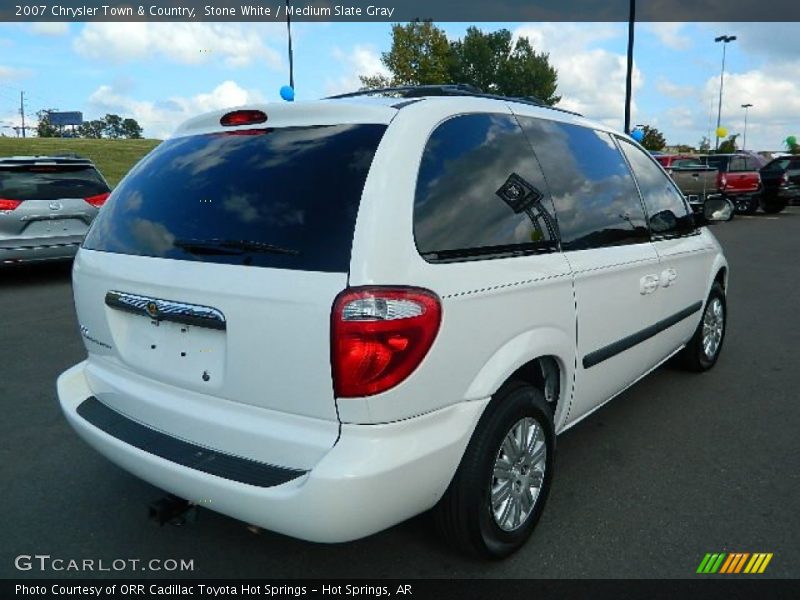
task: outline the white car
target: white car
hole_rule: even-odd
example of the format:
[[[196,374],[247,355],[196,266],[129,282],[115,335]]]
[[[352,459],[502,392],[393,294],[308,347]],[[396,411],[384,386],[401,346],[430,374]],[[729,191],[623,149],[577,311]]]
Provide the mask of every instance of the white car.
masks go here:
[[[725,331],[728,266],[719,244],[706,227],[697,225],[683,196],[657,163],[631,139],[572,113],[442,86],[303,103],[272,104],[211,113],[189,120],[127,175],[98,215],[74,263],[74,296],[88,358],[59,376],[58,395],[69,424],[95,449],[129,472],[186,500],[264,528],[315,542],[342,542],[367,536],[433,508],[444,533],[459,547],[492,558],[506,556],[524,544],[541,514],[552,480],[555,437],[676,354],[694,371],[710,369],[718,359]],[[722,205],[708,219],[728,218]]]

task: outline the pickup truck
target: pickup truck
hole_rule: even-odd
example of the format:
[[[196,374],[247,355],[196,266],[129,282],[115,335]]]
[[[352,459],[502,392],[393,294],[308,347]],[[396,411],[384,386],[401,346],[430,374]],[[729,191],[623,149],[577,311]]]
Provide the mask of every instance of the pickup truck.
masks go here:
[[[754,158],[746,154],[716,154],[699,157],[700,163],[716,168],[718,172],[716,182],[719,193],[732,201],[737,213],[746,214],[752,214],[756,212],[760,205],[761,178],[759,172],[759,166]]]
[[[686,197],[693,211],[697,214],[701,213],[706,200],[713,197],[721,197],[718,180],[719,176],[717,168],[704,163],[700,157],[683,156],[679,158],[673,158],[664,168]]]

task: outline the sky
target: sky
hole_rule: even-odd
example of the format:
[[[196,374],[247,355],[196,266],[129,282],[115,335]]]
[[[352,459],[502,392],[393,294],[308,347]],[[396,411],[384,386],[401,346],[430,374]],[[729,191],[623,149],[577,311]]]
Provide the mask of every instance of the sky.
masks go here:
[[[208,110],[260,102],[280,102],[279,88],[288,82],[287,36],[284,23],[0,23],[0,128],[0,135],[15,135],[7,126],[19,124],[19,93],[24,90],[27,119],[34,121],[38,109],[81,110],[86,120],[112,113],[137,119],[148,137],[165,138],[185,119]],[[755,150],[779,150],[788,135],[800,136],[800,23],[641,23],[636,26],[632,123],[656,126],[671,144],[698,145],[703,136],[714,138],[723,44],[713,42],[716,35],[737,35],[737,40],[727,45],[722,124],[731,133],[744,133],[744,110],[741,105],[750,102],[746,147]],[[527,36],[537,51],[548,52],[557,71],[561,106],[622,130],[623,123],[627,29],[626,23],[479,23],[484,32],[506,27],[516,36]],[[296,97],[299,102],[359,88],[358,76],[386,72],[379,58],[391,45],[391,23],[292,23]],[[451,40],[463,36],[469,24],[439,23]]]

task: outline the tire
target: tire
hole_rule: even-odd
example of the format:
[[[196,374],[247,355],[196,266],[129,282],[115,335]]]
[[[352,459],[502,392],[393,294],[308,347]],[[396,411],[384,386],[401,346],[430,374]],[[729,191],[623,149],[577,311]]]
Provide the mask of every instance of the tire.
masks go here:
[[[737,213],[739,214],[752,215],[756,213],[759,207],[759,201],[757,197],[754,197],[746,199],[738,199],[733,201]]]
[[[762,210],[766,213],[771,214],[775,214],[779,213],[785,209],[788,203],[784,200],[772,199],[770,200],[762,200],[761,205]]]
[[[526,382],[509,381],[496,393],[479,422],[453,479],[444,495],[433,511],[440,532],[449,544],[462,552],[487,558],[498,559],[508,556],[520,548],[530,536],[541,515],[551,486],[555,445],[553,417],[541,391]],[[517,452],[509,436],[518,433],[523,435],[526,423],[531,439],[535,430],[538,434],[531,453],[522,453],[522,465],[515,464],[512,470],[502,468],[506,464],[512,464]],[[491,498],[493,491],[506,499],[495,504],[498,514],[493,510]],[[501,471],[508,472],[510,479],[494,477]],[[538,492],[533,490],[538,482]],[[506,506],[511,514],[503,511]]]
[[[707,300],[703,308],[702,316],[693,337],[679,355],[680,362],[685,369],[695,372],[703,372],[712,368],[716,363],[721,352],[727,326],[727,309],[725,293],[721,285],[716,281],[712,287]],[[709,347],[705,344],[710,341],[707,335],[717,340],[715,344],[709,343],[713,348],[713,352],[708,352]],[[717,330],[719,335],[714,334],[712,329]],[[721,312],[717,314],[717,306]],[[720,323],[718,328],[715,323]]]

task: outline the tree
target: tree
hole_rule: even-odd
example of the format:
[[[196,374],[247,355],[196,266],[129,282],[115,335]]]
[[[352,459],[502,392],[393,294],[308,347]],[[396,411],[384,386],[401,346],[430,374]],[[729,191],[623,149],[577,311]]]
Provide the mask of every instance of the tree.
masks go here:
[[[485,33],[475,27],[470,27],[463,39],[450,42],[450,79],[451,83],[469,83],[489,93],[515,97],[534,96],[549,105],[556,104],[561,98],[555,94],[557,85],[557,72],[549,63],[549,54],[535,51],[527,38],[523,37],[514,42],[510,31],[506,29]]]
[[[38,120],[37,127],[37,135],[40,137],[59,137],[59,129],[50,122],[50,113],[58,109],[43,109],[36,112]]]
[[[644,125],[642,128],[644,135],[641,145],[648,150],[659,151],[665,147],[666,141],[662,133],[657,129],[648,125]]]
[[[125,118],[121,124],[121,130],[125,138],[130,139],[142,139],[143,130],[136,120],[131,118]]]
[[[701,153],[708,153],[711,149],[709,137],[703,136],[701,140],[698,145],[698,151]]]
[[[384,88],[387,83],[392,86],[436,84],[446,82],[448,78],[449,62],[449,47],[447,38],[444,32],[429,21],[415,21],[404,25],[396,24],[392,25],[392,45],[390,51],[382,54],[382,61],[391,73],[391,78],[377,76],[361,78],[363,86],[372,87],[374,82]]]
[[[397,24],[392,27],[392,45],[390,51],[382,54],[382,61],[390,73],[389,77],[381,75],[361,76],[362,85],[366,88],[406,85],[449,84],[466,83],[477,87],[485,92],[511,96],[534,96],[551,105],[561,100],[556,94],[557,72],[549,63],[549,54],[535,51],[527,38],[520,38],[514,42],[511,32],[505,29],[494,32],[485,33],[475,27],[470,27],[463,39],[450,42],[443,31],[429,21],[421,22],[417,21],[404,25]]]
[[[735,153],[737,149],[736,142],[736,138],[739,137],[739,134],[731,134],[726,140],[719,144],[718,148],[717,153],[722,154],[731,153]]]
[[[89,121],[84,121],[84,123],[78,127],[78,135],[83,138],[90,138],[97,139],[102,138],[106,127],[105,121],[101,119]]]
[[[122,123],[122,119],[119,115],[113,114],[107,114],[104,118],[105,126],[104,133],[108,138],[117,139],[123,136]]]

